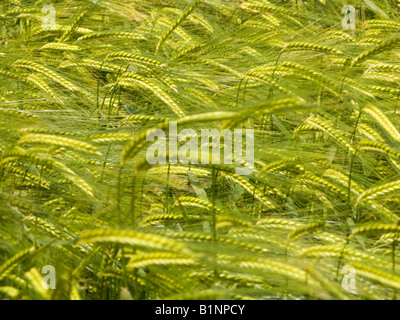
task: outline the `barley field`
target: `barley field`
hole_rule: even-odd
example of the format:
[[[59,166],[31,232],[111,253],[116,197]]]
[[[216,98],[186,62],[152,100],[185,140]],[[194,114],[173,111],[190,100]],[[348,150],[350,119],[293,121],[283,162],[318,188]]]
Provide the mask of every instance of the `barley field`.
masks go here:
[[[399,299],[400,279],[400,1],[312,0],[132,0],[2,0],[0,6],[0,299],[31,300],[114,300],[315,299]],[[231,163],[209,161],[200,153],[215,146],[202,144],[206,130],[234,133],[235,150],[226,143],[216,144],[217,151],[234,153]],[[149,153],[155,150],[156,133],[165,132],[165,145],[152,154],[161,161],[149,161]],[[189,154],[180,148],[188,138],[197,144],[190,151],[190,161],[181,161]],[[179,141],[171,137],[171,123],[176,124]]]

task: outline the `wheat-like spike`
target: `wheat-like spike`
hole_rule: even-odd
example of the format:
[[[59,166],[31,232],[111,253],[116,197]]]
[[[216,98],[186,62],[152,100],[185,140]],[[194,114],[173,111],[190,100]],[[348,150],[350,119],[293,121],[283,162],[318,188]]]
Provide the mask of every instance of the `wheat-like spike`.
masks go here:
[[[295,11],[284,8],[281,6],[275,6],[269,3],[252,1],[250,2],[246,2],[240,5],[239,9],[240,8],[249,12],[258,13],[267,12],[278,13],[283,15],[284,16],[299,16],[300,14]]]
[[[9,16],[16,15],[34,13],[38,13],[41,11],[37,8],[16,8],[11,10],[10,10],[5,13],[1,14],[0,16],[1,18],[5,18]]]
[[[327,169],[323,174],[324,177],[328,177],[334,180],[339,183],[344,187],[348,187],[349,176],[335,169]],[[356,195],[358,195],[364,191],[364,189],[352,179],[351,182],[350,190]]]
[[[203,78],[201,74],[195,73],[191,73],[195,76],[197,76],[194,80],[200,83],[210,89],[211,92],[219,91],[221,87],[220,88],[220,84],[210,79]]]
[[[277,228],[287,230],[293,230],[303,225],[299,222],[288,219],[281,218],[277,217],[270,217],[268,218],[264,218],[259,220],[255,225],[260,226],[268,228]]]
[[[146,136],[155,130],[159,129],[164,130],[168,128],[169,123],[170,122],[166,121],[156,126],[141,132],[130,141],[126,145],[122,153],[121,160],[121,165],[124,166],[127,161],[132,158],[143,148],[147,145]],[[199,114],[188,116],[183,117],[176,120],[178,125],[185,125],[198,122],[212,122],[220,120],[226,120],[234,118],[239,115],[235,112],[231,112],[217,111],[219,112],[214,112]],[[241,113],[239,116],[243,116]]]
[[[37,207],[30,201],[28,201],[25,199],[9,193],[0,191],[0,200],[4,203],[9,203],[14,206],[16,207],[25,209],[32,212],[36,212],[37,211]]]
[[[27,286],[27,282],[22,278],[13,274],[8,274],[6,277],[6,279],[10,281],[13,285],[19,287],[17,288],[25,289]]]
[[[144,227],[146,226],[150,226],[156,224],[158,224],[163,221],[175,221],[173,222],[189,220],[187,221],[194,220],[204,220],[204,217],[203,217],[199,215],[186,215],[186,216],[182,214],[155,214],[146,218],[142,221],[141,221],[140,225]]]
[[[206,30],[210,32],[211,34],[214,33],[214,29],[212,25],[202,16],[199,14],[194,14],[194,13],[190,15],[189,18],[190,21],[198,24],[203,26]]]
[[[46,82],[40,75],[39,73],[32,73],[27,77],[27,81],[32,83],[47,93],[53,98],[59,100],[59,98],[56,94]]]
[[[123,76],[119,82],[119,85],[128,87],[137,85],[145,89],[150,91],[171,108],[172,111],[180,117],[184,117],[186,115],[183,111],[169,95],[158,86],[147,79],[136,74],[127,74]]]
[[[27,133],[32,133],[51,134],[61,135],[72,136],[80,136],[80,134],[72,132],[66,132],[68,131],[54,129],[44,128],[36,127],[38,128],[30,127],[28,128],[23,128],[18,130],[17,132],[20,133],[24,134]]]
[[[291,42],[285,44],[282,50],[282,52],[289,51],[315,51],[323,53],[330,54],[340,55],[343,53],[339,50],[327,46],[312,44],[314,43],[296,42]]]
[[[215,237],[214,240],[222,243],[225,244],[234,246],[239,247],[252,252],[256,252],[265,253],[270,251],[269,249],[261,246],[256,245],[249,243],[247,243],[230,238],[220,237]]]
[[[280,24],[280,20],[274,16],[272,15],[261,15],[261,18],[265,20],[274,27],[281,25]],[[263,20],[263,23],[256,21],[254,22],[253,23],[253,27],[255,24],[259,24],[260,26],[260,27],[265,25]]]
[[[33,143],[48,144],[63,147],[71,148],[78,151],[90,153],[97,155],[101,155],[100,151],[94,146],[86,142],[76,140],[70,138],[51,135],[41,134],[32,134],[28,133],[21,137],[17,144],[35,144]]]
[[[376,246],[381,244],[388,245],[392,244],[396,241],[397,243],[400,239],[400,234],[389,232],[390,233],[385,233],[373,244]],[[392,251],[391,253],[393,253]]]
[[[377,94],[369,89],[374,89],[374,86],[368,87],[355,80],[348,77],[347,77],[343,80],[342,78],[343,83],[347,86],[360,93],[363,95],[364,95],[371,98],[375,98],[377,95]]]
[[[378,45],[383,43],[383,40],[372,38],[366,38],[362,39],[359,43],[359,45],[364,46]]]
[[[110,277],[114,278],[123,279],[125,277],[138,285],[145,287],[146,285],[146,281],[139,277],[137,277],[130,273],[127,273],[122,270],[118,270],[114,268],[104,268],[100,274],[100,276],[101,276],[105,278]]]
[[[381,135],[367,124],[363,123],[357,126],[357,131],[358,131],[362,134],[368,138],[373,141],[376,141],[383,142],[384,140]]]
[[[186,167],[182,166],[175,166],[167,167],[169,166],[165,166],[163,167],[157,167],[151,168],[148,172],[148,174],[158,175],[162,174],[166,174],[170,171],[170,174],[179,175],[187,175],[189,170],[190,171],[191,171],[197,175],[199,177],[210,177],[211,173],[210,170],[194,168],[191,168],[190,170]]]
[[[55,72],[45,67],[34,62],[28,60],[20,59],[21,60],[17,60],[14,64],[14,67],[23,68],[29,69],[37,72],[42,74],[63,86],[68,89],[72,91],[81,91],[81,89],[80,89],[69,81],[65,79],[60,76]]]
[[[44,188],[49,189],[50,189],[50,183],[42,177],[40,177],[32,173],[15,166],[9,165],[11,164],[7,164],[4,166],[6,170],[6,174],[9,173],[13,173],[17,175],[35,183],[35,185],[39,185]]]
[[[251,227],[254,225],[253,224],[245,220],[235,217],[225,215],[221,215],[217,217],[217,228],[221,228],[227,225],[229,226],[234,225],[238,225],[244,227]]]
[[[188,241],[201,242],[212,242],[216,241],[226,245],[230,245],[254,252],[260,252],[264,253],[270,251],[266,248],[262,247],[241,241],[226,237],[222,237],[218,236],[216,237],[209,235],[199,233],[185,232],[173,233],[169,232],[165,234],[169,237]]]
[[[276,274],[287,277],[291,279],[296,280],[301,282],[305,282],[307,278],[308,285],[316,285],[316,282],[303,270],[295,266],[285,263],[277,261],[271,260],[261,259],[259,260],[253,260],[255,261],[249,260],[244,260],[236,262],[239,267],[247,269],[257,269],[270,272]]]
[[[25,272],[24,276],[29,284],[29,285],[36,293],[40,295],[42,299],[49,300],[51,299],[51,291],[44,288],[42,284],[43,276],[36,268],[31,268],[29,271]]]
[[[38,187],[37,183],[32,183],[34,182],[23,180],[25,181],[22,181],[19,185],[19,189],[29,189],[27,190],[33,189]]]
[[[300,76],[313,81],[317,83],[322,85],[329,90],[335,92],[335,93],[339,91],[339,86],[336,80],[330,78],[326,76],[321,73],[310,68],[304,66],[300,64],[286,61],[279,65],[278,69],[283,71],[286,70],[296,71],[296,75]]]
[[[384,86],[378,86],[374,85],[370,87],[372,88],[371,89],[375,90],[379,92],[382,92],[390,94],[391,97],[396,99],[400,99],[400,90],[392,87],[386,87],[388,86],[382,87]]]
[[[264,278],[260,276],[242,273],[235,273],[226,271],[222,271],[218,273],[218,278],[234,282],[238,282],[245,286],[251,287],[255,287],[259,284],[264,283]],[[194,271],[189,273],[188,277],[200,280],[206,279],[210,280],[215,276],[213,272],[201,271]]]
[[[330,243],[332,243],[344,245],[346,242],[346,240],[332,233],[326,232],[317,232],[319,233],[315,234],[315,238]]]
[[[311,233],[324,228],[328,225],[323,221],[320,222],[315,222],[304,225],[297,228],[291,232],[290,231],[289,238],[297,238],[306,233]]]
[[[215,108],[216,109],[218,108],[218,104],[211,98],[209,97],[209,93],[195,88],[187,88],[186,90],[192,94],[196,98],[198,102],[201,102],[209,107]]]
[[[76,173],[72,170],[62,163],[54,160],[52,164],[55,168],[59,169],[61,174],[69,181],[76,185],[76,186],[92,198],[94,196],[93,192],[93,188],[82,178],[76,175]]]
[[[375,281],[382,283],[384,287],[388,286],[400,289],[400,277],[396,274],[373,267],[357,262],[353,261],[349,261],[348,264],[352,266],[356,269],[357,275],[368,278]]]
[[[265,206],[268,208],[272,209],[276,208],[276,206],[273,202],[273,201],[269,199],[264,195],[262,191],[252,184],[242,176],[233,173],[222,171],[221,170],[220,175],[233,182],[234,183],[239,185],[250,194],[252,195],[258,200]],[[277,194],[282,196],[282,194],[276,189]]]
[[[79,163],[87,165],[98,165],[99,163],[99,161],[91,159],[88,159],[83,156],[79,155],[73,151],[71,150],[66,150],[62,148],[65,153],[66,157],[77,163]]]
[[[266,83],[272,87],[290,96],[296,96],[294,93],[287,89],[283,87],[279,84],[273,79],[267,76],[262,74],[255,71],[250,70],[243,76],[254,80],[260,80]]]
[[[400,231],[400,225],[396,224],[390,224],[375,223],[367,225],[358,227],[352,231],[351,235],[349,237],[350,239],[354,237],[355,236],[361,235],[380,234],[394,233],[398,234]]]
[[[234,227],[229,230],[229,233],[232,237],[237,238],[245,239],[247,241],[262,243],[266,245],[272,245],[284,251],[293,252],[297,253],[301,251],[301,246],[294,242],[282,241],[282,238],[278,237],[273,237],[269,232],[265,232],[267,228],[266,227],[262,227],[258,229],[254,229],[254,227],[249,228],[249,227],[245,228],[241,227]],[[288,230],[284,228],[276,228],[273,225],[271,229],[277,229]],[[276,251],[277,249],[273,249]]]
[[[190,53],[196,52],[200,50],[204,47],[204,44],[201,43],[199,44],[192,45],[180,51],[175,55],[171,57],[171,61],[178,60],[183,57],[189,54]],[[186,58],[193,59],[193,57],[191,54],[190,56]]]
[[[73,22],[59,39],[59,43],[61,43],[65,41],[69,38],[71,34],[77,27],[85,16],[89,11],[90,10],[85,10],[77,16],[75,20]]]
[[[59,65],[58,69],[62,69],[72,67],[82,67],[80,66],[90,67],[99,70],[101,69],[103,71],[113,73],[117,73],[120,71],[120,67],[116,65],[109,63],[102,63],[102,62],[90,59],[82,59],[78,60],[67,60],[63,62]]]
[[[11,258],[4,262],[0,267],[0,281],[1,281],[11,273],[23,260],[31,256],[36,253],[36,251],[34,247],[33,247],[26,249],[18,253]]]
[[[261,172],[259,173],[264,173],[277,171],[287,166],[294,165],[294,163],[300,158],[296,157],[293,157],[289,158],[272,162],[264,166],[259,170]]]
[[[395,181],[391,182],[368,189],[361,194],[358,198],[355,205],[356,206],[362,201],[375,199],[376,197],[386,195],[386,194],[397,190],[400,189],[400,180]]]
[[[386,155],[390,157],[394,157],[395,158],[400,159],[400,152],[397,151],[392,148],[385,143],[383,142],[365,140],[361,140],[358,146],[358,149],[364,151],[372,151],[379,152]]]
[[[163,266],[196,265],[195,259],[186,256],[181,254],[176,253],[164,252],[156,252],[146,253],[138,253],[131,257],[126,267],[128,269],[135,269],[140,268],[157,265]]]
[[[400,77],[397,76],[391,73],[378,72],[370,71],[366,71],[363,76],[363,78],[370,79],[387,82],[394,84],[398,84],[400,81]]]
[[[312,184],[316,184],[327,188],[332,190],[335,194],[339,194],[343,197],[347,197],[347,193],[333,184],[326,180],[322,178],[316,176],[310,173],[306,173],[300,175],[295,179],[300,182]]]
[[[36,227],[34,228],[38,227],[42,230],[58,238],[67,240],[71,240],[73,238],[69,236],[68,236],[58,228],[56,227],[52,224],[36,216],[31,215],[26,217],[23,219]]]
[[[192,206],[201,208],[205,209],[209,211],[216,210],[214,211],[218,214],[223,214],[227,215],[227,213],[222,209],[208,201],[204,200],[194,197],[187,196],[183,196],[178,199],[177,200],[173,206],[173,207],[177,207],[184,206],[182,207],[188,206]]]
[[[134,62],[138,62],[147,66],[160,67],[165,67],[167,66],[163,63],[154,59],[153,59],[135,54],[123,52],[121,51],[115,51],[117,52],[112,52],[107,55],[105,59],[110,61],[114,60],[118,60]]]
[[[356,41],[353,36],[345,32],[345,31],[332,30],[327,32],[325,37],[322,39],[326,40],[337,39],[348,41],[350,42],[354,42]]]
[[[389,221],[396,221],[400,220],[400,218],[397,214],[393,212],[383,205],[376,201],[372,200],[367,200],[365,203],[371,208],[375,211],[379,212],[383,217]]]
[[[203,0],[194,0],[192,4],[184,11],[182,13],[179,17],[169,28],[161,37],[157,45],[156,50],[156,55],[166,40],[169,36],[186,18],[200,5]]]
[[[208,59],[200,58],[199,61],[209,65],[214,66],[223,70],[235,76],[240,79],[244,77],[244,75],[236,70],[228,66],[213,59]]]
[[[17,289],[13,287],[9,286],[1,286],[0,289],[0,293],[6,295],[12,299],[17,299],[17,298],[20,294],[20,290]]]
[[[327,123],[320,119],[314,116],[314,117],[309,118],[306,120],[306,124],[312,125],[316,128],[326,133],[336,140],[338,142],[352,153],[354,154],[356,150],[352,147],[350,143],[346,141],[338,131],[333,128]]]
[[[210,23],[207,22],[201,15],[192,13],[188,18],[188,20],[195,24],[197,24],[201,25],[211,33],[215,32],[214,31],[214,28],[212,27]],[[173,8],[166,8],[165,11],[169,11],[174,13],[180,16],[181,14],[182,16],[182,10],[177,9]]]
[[[60,31],[62,32],[66,32],[68,31],[70,27],[69,26],[59,25],[55,24],[57,25],[52,26],[49,28],[43,28],[41,25],[40,27],[35,29],[34,34],[35,35],[39,35],[43,33],[49,34],[47,33],[52,32],[56,32]],[[73,31],[77,34],[84,35],[93,33],[92,29],[78,27]]]
[[[348,296],[347,295],[343,293],[343,288],[336,283],[330,280],[329,276],[325,274],[323,275],[319,272],[314,269],[314,266],[309,266],[311,267],[307,267],[307,272],[320,284],[322,288],[328,292],[333,299],[338,300],[349,300]],[[323,294],[325,297],[325,292]]]
[[[329,65],[333,67],[339,68],[343,68],[345,65],[347,61],[347,59],[341,58],[333,58],[329,60]]]
[[[19,72],[19,73],[9,71],[0,69],[0,75],[6,77],[12,78],[22,82],[25,82],[26,80],[26,73]]]
[[[152,121],[157,122],[165,122],[170,120],[168,118],[164,118],[152,116],[144,115],[130,115],[123,120],[123,123],[134,122],[139,122],[143,121],[150,122]]]
[[[292,137],[292,139],[294,139],[299,136],[300,133],[306,131],[319,131],[319,128],[315,126],[313,125],[315,124],[308,124],[306,121],[306,123],[299,126],[294,130]]]
[[[240,49],[240,53],[244,53],[248,55],[254,57],[252,58],[260,59],[262,58],[262,54],[257,50],[249,46],[246,46]]]
[[[374,48],[366,51],[361,54],[353,59],[351,63],[351,67],[361,62],[374,55],[391,50],[392,49],[398,45],[398,42],[400,42],[400,38],[396,38],[385,41]]]
[[[48,170],[48,168],[53,168],[59,171],[60,175],[61,174],[83,191],[89,195],[93,197],[93,190],[87,182],[83,179],[77,176],[72,170],[62,163],[53,159],[48,158],[40,156],[32,152],[23,149],[17,146],[12,149],[7,151],[2,154],[2,159],[0,162],[0,167],[3,166],[11,161],[19,160],[32,162],[38,165],[41,165],[43,169]]]
[[[193,43],[195,41],[194,40],[185,30],[185,29],[180,26],[178,26],[172,31],[177,35],[183,40],[183,44]],[[157,20],[157,24],[162,27],[163,27],[163,29],[159,29],[160,31],[164,31],[166,27],[168,30],[170,27],[174,22],[169,19],[164,17]]]
[[[183,231],[178,233],[174,232],[168,232],[164,234],[167,236],[176,239],[187,240],[185,241],[204,242],[209,242],[214,240],[214,237],[211,235],[200,233],[187,232]]]
[[[73,207],[68,211],[60,216],[60,222],[61,220],[63,225],[69,226],[69,224],[73,223],[85,225],[94,225],[95,227],[102,228],[106,227],[110,224],[109,223],[103,220],[97,219],[94,221],[93,217],[87,214],[81,214],[77,212],[77,208]]]
[[[140,150],[144,148],[147,144],[146,138],[148,134],[149,134],[153,131],[159,129],[163,129],[167,126],[165,124],[163,125],[159,125],[159,127],[157,128],[152,128],[148,130],[146,130],[140,133],[127,143],[122,153],[121,160],[121,166],[124,166],[128,160],[132,158],[140,152]]]
[[[139,246],[144,248],[157,249],[183,253],[191,256],[191,251],[186,246],[172,239],[158,235],[130,230],[107,229],[103,230],[86,230],[80,235],[78,243],[118,243],[126,245]]]
[[[326,257],[338,257],[342,256],[347,259],[354,259],[368,261],[368,262],[386,266],[390,266],[392,261],[382,259],[378,257],[356,249],[349,247],[343,248],[343,244],[336,244],[327,246],[325,245],[321,245],[313,246],[303,250],[302,256],[309,257],[317,258]]]
[[[92,32],[90,33],[85,35],[78,38],[77,41],[91,40],[94,39],[105,39],[109,38],[116,39],[123,39],[142,40],[146,40],[146,37],[143,35],[134,33],[124,32]]]
[[[1,156],[0,166],[4,166],[6,164],[11,161],[19,160],[22,161],[27,160],[36,164],[51,167],[53,164],[53,160],[48,158],[42,157],[34,153],[16,146],[14,148],[4,151]]]
[[[31,120],[34,119],[38,119],[40,118],[36,115],[20,110],[22,111],[14,110],[0,109],[0,118],[7,117],[7,118],[12,117],[17,117],[22,118],[19,120],[22,120],[24,118]]]
[[[76,45],[67,44],[63,43],[48,43],[44,45],[38,50],[51,50],[70,51],[75,51],[73,52],[81,51],[82,49],[82,48]]]
[[[400,142],[400,134],[396,128],[392,123],[380,109],[374,106],[370,105],[363,109],[363,113],[364,112],[370,115],[375,120],[376,120],[383,130],[385,130],[396,142]]]
[[[400,70],[400,65],[396,65],[379,62],[375,62],[375,60],[369,67],[367,70],[369,70],[379,72],[399,72]]]
[[[97,143],[114,142],[124,142],[130,140],[132,137],[132,135],[128,133],[102,133],[104,134],[99,134],[87,136],[86,139]]]
[[[388,29],[386,28],[400,29],[400,23],[395,21],[389,20],[384,20],[372,19],[364,22],[363,27],[364,29],[377,28],[381,28]]]
[[[262,105],[258,105],[254,107],[250,107],[239,110],[235,116],[224,124],[223,124],[222,128],[231,128],[237,123],[241,122],[248,118],[255,118],[267,114],[274,114],[274,115],[282,113],[299,111],[303,109],[304,105],[304,101],[298,98],[289,98],[285,99],[281,99],[272,101]]]

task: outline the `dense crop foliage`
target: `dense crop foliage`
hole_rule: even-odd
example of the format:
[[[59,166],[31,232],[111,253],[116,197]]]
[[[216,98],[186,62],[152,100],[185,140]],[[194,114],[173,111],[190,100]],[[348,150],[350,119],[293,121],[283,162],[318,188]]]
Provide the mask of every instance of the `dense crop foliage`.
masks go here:
[[[317,1],[127,0],[91,1],[54,0],[56,24],[50,28],[42,26],[44,1],[3,0],[0,21],[0,298],[22,299],[394,299],[400,286],[398,243],[400,230],[400,117],[398,109],[400,94],[400,11],[397,1]],[[150,165],[146,160],[146,133],[155,128],[166,129],[170,120],[178,121],[179,129],[255,129],[255,168],[249,176],[236,175],[234,166],[198,164]],[[359,11],[356,30],[342,30],[342,6],[351,4]],[[352,293],[342,289],[343,266],[354,266],[357,275],[356,290]],[[42,288],[42,267],[50,265],[56,268],[56,290]]]

